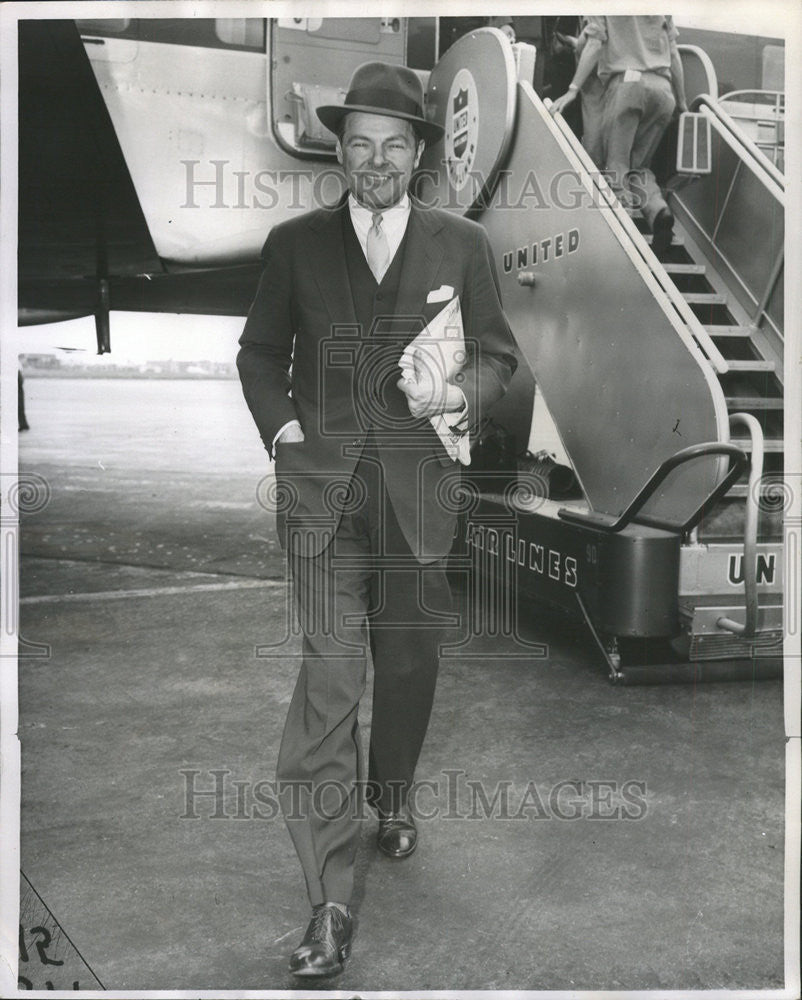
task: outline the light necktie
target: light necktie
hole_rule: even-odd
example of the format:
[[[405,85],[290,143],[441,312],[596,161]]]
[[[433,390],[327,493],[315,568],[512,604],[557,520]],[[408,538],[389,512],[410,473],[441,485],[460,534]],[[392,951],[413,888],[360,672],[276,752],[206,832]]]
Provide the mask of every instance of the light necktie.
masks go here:
[[[382,213],[373,213],[373,224],[367,233],[366,254],[367,262],[378,283],[381,281],[390,263],[390,251],[386,235],[382,227]]]

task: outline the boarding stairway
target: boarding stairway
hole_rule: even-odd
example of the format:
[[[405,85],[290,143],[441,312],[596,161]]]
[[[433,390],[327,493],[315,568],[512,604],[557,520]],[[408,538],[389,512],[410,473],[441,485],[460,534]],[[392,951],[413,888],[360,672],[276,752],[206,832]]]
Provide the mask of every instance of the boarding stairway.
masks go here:
[[[704,326],[726,362],[727,372],[718,372],[729,412],[753,413],[763,429],[764,474],[778,480],[783,474],[783,297],[784,177],[777,164],[782,161],[781,95],[774,95],[770,122],[776,141],[753,139],[744,129],[744,109],[732,100],[735,94],[715,100],[715,79],[706,81],[711,92],[696,96],[691,108],[704,116],[711,133],[711,169],[708,175],[675,178],[668,196],[676,221],[674,242],[662,266]],[[732,439],[749,449],[751,444],[740,427]],[[745,497],[745,485],[739,482],[732,490],[730,496]],[[697,50],[687,46],[685,59],[697,57]],[[752,117],[745,124],[763,125],[759,118]],[[740,109],[737,117],[730,113],[732,108]]]
[[[756,658],[778,653],[782,632],[782,576],[781,505],[783,389],[783,275],[784,185],[782,174],[711,94],[718,92],[708,60],[686,74],[692,106],[710,124],[711,172],[672,179],[668,199],[676,219],[674,239],[662,262],[653,254],[643,218],[624,209],[563,118],[553,115],[521,76],[505,94],[503,68],[482,29],[454,45],[432,74],[427,98],[446,127],[446,172],[433,159],[424,164],[435,178],[423,192],[453,198],[448,206],[474,215],[485,226],[497,256],[503,300],[522,356],[541,392],[584,494],[583,501],[560,503],[536,498],[528,510],[519,505],[515,531],[490,530],[484,553],[503,552],[517,567],[519,591],[567,607],[578,603],[615,680],[622,678],[619,640],[675,635],[671,643],[695,668],[702,661],[740,661],[754,677]],[[458,156],[460,129],[484,171],[485,185],[471,190]],[[573,584],[541,572],[537,554],[544,548],[576,567]],[[512,504],[488,496],[484,514],[500,520]],[[660,556],[656,547],[671,537],[677,542],[675,567],[668,549]],[[481,97],[494,87],[492,116],[485,112]],[[565,188],[575,199],[561,194],[557,182],[573,178],[580,186]],[[654,676],[669,676],[668,664],[657,664]],[[481,524],[469,536],[482,548]],[[506,398],[499,412],[515,421]],[[767,487],[764,466],[780,489]],[[635,551],[653,545],[654,557]],[[663,620],[652,612],[663,601]],[[668,580],[674,575],[673,608]],[[481,85],[471,80],[484,69]],[[612,601],[610,586],[622,593]],[[682,53],[693,64],[695,51]]]
[[[674,243],[661,264],[726,361],[727,371],[717,370],[729,412],[752,413],[763,431],[763,500],[783,474],[783,368],[784,346],[783,286],[785,179],[782,170],[784,159],[784,94],[771,91],[736,91],[720,96],[715,70],[703,49],[680,45],[691,110],[700,115],[709,132],[710,171],[706,174],[676,175],[669,184],[668,200],[676,219]],[[752,443],[739,423],[731,438],[749,451]],[[745,498],[748,487],[742,481],[731,488],[730,497]],[[642,219],[635,224],[645,230]]]
[[[782,633],[783,373],[783,293],[784,179],[782,173],[716,100],[706,93],[693,99],[692,110],[702,113],[710,124],[712,164],[709,174],[673,177],[666,196],[676,220],[671,245],[658,261],[649,250],[653,238],[639,209],[622,208],[602,177],[595,180],[638,251],[686,321],[688,330],[702,349],[723,393],[730,422],[730,441],[750,455],[750,465],[685,538],[680,558],[680,612],[684,620],[688,654],[692,659],[714,661],[744,657],[754,663],[762,654],[764,667],[773,652],[777,657]],[[557,125],[586,169],[596,175],[593,165],[563,120]],[[725,581],[743,583],[744,597],[735,601]],[[743,561],[733,563],[733,542],[744,546]],[[747,580],[742,567],[755,564],[757,580]],[[773,676],[779,664],[776,658],[767,675]]]
[[[783,470],[783,415],[784,407],[782,366],[749,316],[709,264],[705,253],[689,234],[686,224],[677,221],[670,251],[660,263],[679,293],[692,310],[726,363],[726,370],[717,372],[729,413],[744,412],[752,414],[759,422],[763,432],[764,474],[775,473],[781,477]],[[732,440],[750,452],[752,445],[751,439],[740,426],[733,434]],[[646,243],[651,244],[651,236],[640,213],[633,211],[632,216]],[[728,497],[744,498],[747,488],[744,482],[738,482],[729,490]],[[679,198],[670,196],[669,200],[677,217],[681,217]]]
[[[669,185],[668,202],[676,218],[671,246],[659,262],[642,248],[652,244],[652,236],[640,210],[617,207],[618,215],[624,210],[634,225],[627,230],[654,272],[662,272],[671,281],[674,302],[679,295],[696,319],[684,313],[691,333],[700,340],[721,386],[729,414],[742,413],[754,416],[762,431],[763,476],[762,494],[783,476],[783,298],[784,176],[764,151],[744,134],[738,121],[726,112],[722,103],[705,93],[692,100],[693,111],[700,111],[711,124],[711,172],[703,176],[676,176]],[[742,420],[733,427],[731,440],[751,453],[753,441]],[[590,173],[596,169],[563,121],[560,128]],[[727,499],[746,499],[748,488],[745,477],[730,488]],[[601,186],[611,204],[616,204],[612,193],[601,180]],[[695,48],[688,46],[684,55],[695,55]],[[699,336],[699,326],[709,340]]]
[[[724,395],[730,422],[730,440],[750,455],[750,466],[683,542],[680,566],[680,611],[684,621],[689,657],[698,661],[745,657],[754,664],[762,654],[764,666],[778,650],[782,632],[783,387],[783,351],[784,177],[778,166],[777,146],[757,145],[726,110],[726,105],[707,93],[694,96],[691,106],[709,127],[710,169],[705,175],[677,175],[669,182],[668,201],[675,218],[674,236],[660,262],[642,249],[653,241],[640,211],[615,207],[629,217],[628,232],[654,273],[662,272],[670,283],[672,300],[680,298],[694,318],[684,313],[690,331],[702,345]],[[732,582],[744,582],[744,600],[733,601]],[[744,559],[733,562],[732,545],[743,539]],[[569,140],[587,168],[593,167],[574,137]],[[714,95],[717,88],[709,66],[705,66],[708,87]],[[743,566],[756,565],[756,580],[747,579]],[[686,63],[699,55],[690,47],[682,54]]]

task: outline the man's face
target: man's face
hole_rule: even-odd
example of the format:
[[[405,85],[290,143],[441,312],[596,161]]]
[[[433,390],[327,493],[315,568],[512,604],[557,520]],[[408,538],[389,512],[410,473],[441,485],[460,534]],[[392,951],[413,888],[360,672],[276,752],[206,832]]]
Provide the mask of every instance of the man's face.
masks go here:
[[[337,158],[343,167],[349,189],[359,203],[372,211],[381,211],[396,204],[406,191],[413,171],[418,164],[424,147],[423,141],[417,141],[411,124],[407,121],[389,116],[352,112],[346,116],[342,138],[337,143]]]

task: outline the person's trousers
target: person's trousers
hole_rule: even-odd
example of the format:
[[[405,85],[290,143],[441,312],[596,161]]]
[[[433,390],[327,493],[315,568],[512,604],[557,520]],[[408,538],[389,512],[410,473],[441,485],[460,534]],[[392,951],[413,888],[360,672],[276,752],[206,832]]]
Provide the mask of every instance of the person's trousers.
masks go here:
[[[604,169],[604,118],[605,88],[595,71],[587,80],[581,90],[582,130],[582,145],[595,164],[600,169]]]
[[[656,215],[667,205],[649,165],[673,114],[675,103],[670,80],[660,73],[643,72],[638,80],[625,82],[623,73],[613,76],[607,83],[603,124],[605,167],[612,187],[619,194],[628,189],[633,206],[640,209],[651,228]]]
[[[382,484],[375,451],[367,451],[358,465],[352,483],[354,501],[345,512],[331,544],[315,558],[290,555],[297,609],[303,636],[303,659],[280,746],[277,775],[283,814],[300,860],[312,906],[327,901],[348,903],[352,895],[354,865],[366,797],[381,815],[399,811],[405,804],[429,721],[435,689],[444,614],[451,609],[451,597],[443,560],[422,565],[413,558]],[[369,649],[373,659],[374,681],[368,779],[365,785],[358,711],[365,687]]]

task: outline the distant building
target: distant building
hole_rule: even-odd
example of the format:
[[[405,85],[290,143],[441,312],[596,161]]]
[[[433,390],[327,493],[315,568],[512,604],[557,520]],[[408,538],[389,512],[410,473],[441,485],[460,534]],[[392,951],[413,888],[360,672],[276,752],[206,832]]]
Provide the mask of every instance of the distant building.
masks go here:
[[[234,379],[238,377],[234,362],[203,359],[195,361],[168,359],[150,360],[143,363],[129,360],[113,361],[107,356],[89,359],[61,358],[54,354],[31,353],[19,355],[19,359],[23,375],[84,378],[199,379]]]
[[[50,370],[62,367],[62,363],[60,358],[53,354],[41,353],[34,353],[30,354],[21,354],[19,359],[24,371],[25,369],[34,370]]]

